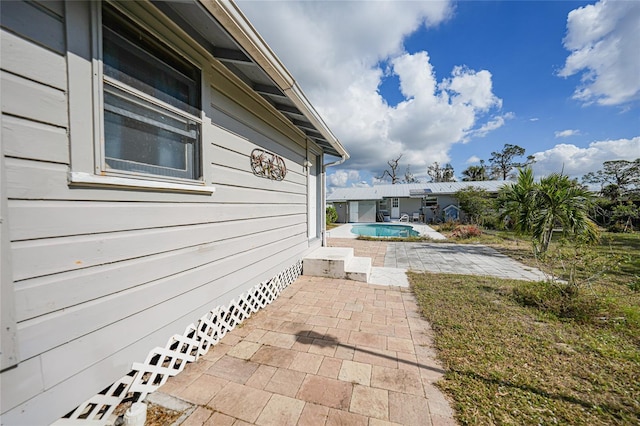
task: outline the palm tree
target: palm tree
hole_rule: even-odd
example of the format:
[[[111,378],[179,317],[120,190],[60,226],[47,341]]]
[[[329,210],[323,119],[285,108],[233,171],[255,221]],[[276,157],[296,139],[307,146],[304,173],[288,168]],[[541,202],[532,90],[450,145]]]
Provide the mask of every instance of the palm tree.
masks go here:
[[[480,160],[480,165],[474,166],[473,164],[466,169],[461,172],[463,176],[462,181],[483,181],[490,180],[487,173],[487,169],[484,163],[484,160]]]
[[[518,178],[516,182],[503,186],[498,195],[497,204],[501,212],[500,217],[501,221],[507,219],[513,224],[513,229],[519,234],[530,234],[532,229],[535,207],[534,203],[535,189],[534,175],[531,168],[519,169]]]
[[[595,243],[598,239],[598,230],[596,225],[587,215],[592,202],[592,195],[587,189],[565,175],[555,173],[541,179],[536,186],[534,203],[536,208],[532,229],[532,235],[537,246],[536,251],[543,254],[549,247],[554,229],[559,226],[564,237],[574,240],[579,239],[587,243]]]
[[[587,215],[592,202],[592,196],[587,189],[565,175],[555,173],[541,179],[539,183],[535,183],[532,168],[520,169],[517,181],[502,188],[498,196],[498,206],[501,211],[501,218],[509,218],[515,231],[520,234],[528,234],[532,236],[536,253],[542,254],[547,251],[555,228],[560,228],[564,237],[573,240],[580,240],[590,244],[598,240],[598,230],[596,225]]]

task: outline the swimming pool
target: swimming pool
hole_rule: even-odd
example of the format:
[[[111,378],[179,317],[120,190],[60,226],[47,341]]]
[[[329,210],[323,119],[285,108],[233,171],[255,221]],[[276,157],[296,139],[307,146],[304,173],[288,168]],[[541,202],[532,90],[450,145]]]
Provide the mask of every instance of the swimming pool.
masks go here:
[[[402,225],[376,224],[365,224],[363,225],[353,225],[351,229],[351,233],[361,236],[382,237],[401,237],[420,236],[419,232],[415,231],[412,226]]]

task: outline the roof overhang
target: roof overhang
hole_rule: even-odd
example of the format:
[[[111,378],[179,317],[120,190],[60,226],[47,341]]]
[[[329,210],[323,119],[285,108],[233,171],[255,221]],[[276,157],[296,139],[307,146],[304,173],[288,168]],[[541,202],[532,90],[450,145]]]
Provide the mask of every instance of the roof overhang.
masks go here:
[[[152,0],[153,4],[171,19],[228,69],[284,116],[310,140],[315,143],[327,154],[345,159],[349,159],[349,154],[328,127],[306,97],[292,76],[257,32],[235,3],[229,0],[188,0],[172,1]]]

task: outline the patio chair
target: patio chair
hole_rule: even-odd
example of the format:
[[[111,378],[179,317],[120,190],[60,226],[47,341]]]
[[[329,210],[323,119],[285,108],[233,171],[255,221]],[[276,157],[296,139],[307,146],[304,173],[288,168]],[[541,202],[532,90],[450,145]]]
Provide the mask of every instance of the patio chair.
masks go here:
[[[409,222],[409,215],[406,213],[402,213],[400,218],[399,221],[400,222]]]
[[[420,220],[420,213],[418,212],[413,212],[412,215],[412,222],[419,222]]]

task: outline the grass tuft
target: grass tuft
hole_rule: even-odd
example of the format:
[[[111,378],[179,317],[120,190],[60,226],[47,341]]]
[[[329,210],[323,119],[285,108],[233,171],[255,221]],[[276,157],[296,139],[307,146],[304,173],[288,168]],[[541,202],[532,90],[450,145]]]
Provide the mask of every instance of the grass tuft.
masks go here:
[[[592,323],[597,321],[598,314],[604,311],[606,303],[605,299],[600,298],[577,287],[557,282],[553,283],[547,282],[526,282],[514,287],[512,293],[514,300],[524,306],[532,307],[554,316],[560,319],[570,319],[580,323]]]

